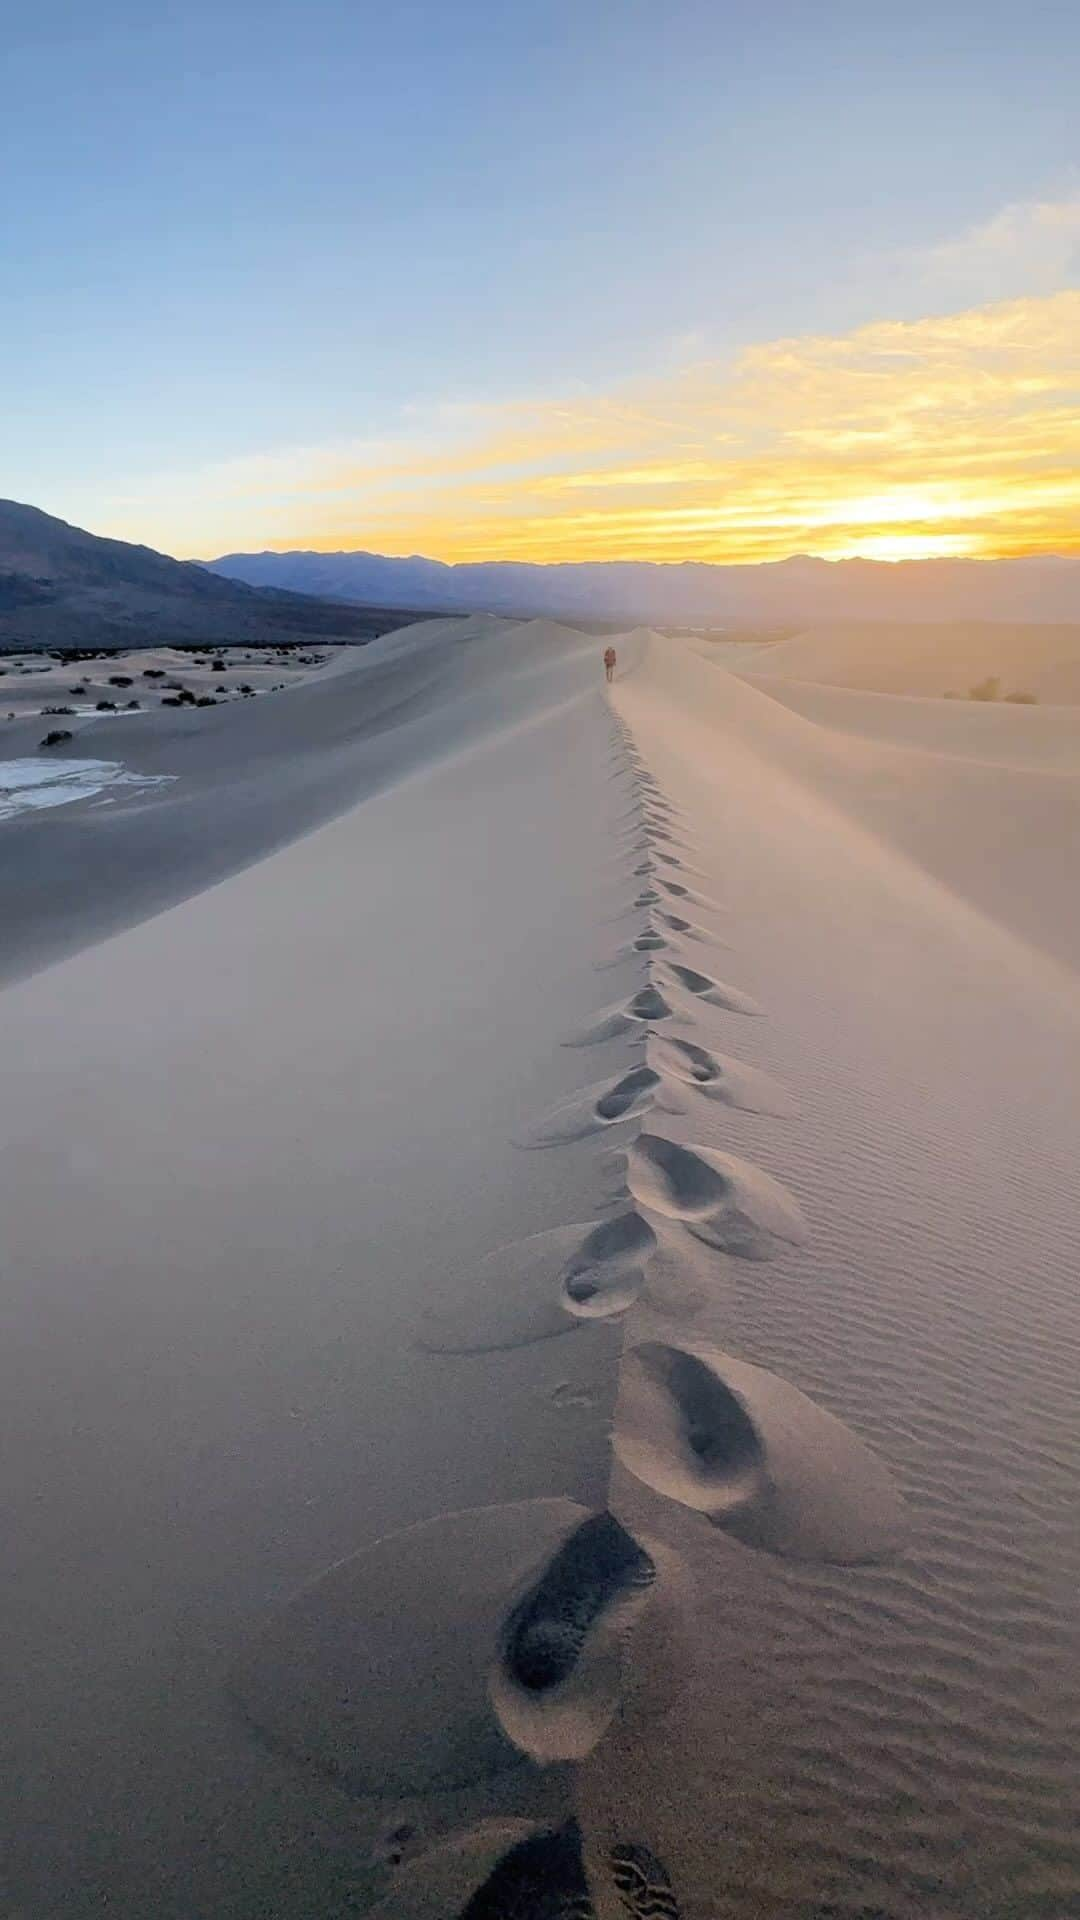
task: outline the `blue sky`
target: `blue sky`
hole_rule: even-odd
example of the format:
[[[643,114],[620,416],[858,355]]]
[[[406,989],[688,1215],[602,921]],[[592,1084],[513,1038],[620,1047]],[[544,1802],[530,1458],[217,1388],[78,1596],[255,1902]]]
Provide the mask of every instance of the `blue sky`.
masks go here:
[[[172,13],[124,0],[83,7],[44,0],[29,12],[1,0],[5,51],[2,177],[20,185],[0,203],[0,404],[4,449],[0,489],[96,527],[186,552],[287,541],[289,496],[304,496],[304,462],[360,447],[443,447],[448,424],[476,409],[552,402],[660,377],[688,359],[716,361],[777,338],[826,333],[1076,285],[1073,226],[1049,250],[1022,210],[1076,205],[1080,10],[1071,4],[810,5],[789,0],[582,0],[518,6],[502,0],[403,0],[375,7],[362,0],[194,0]],[[211,474],[274,461],[272,484],[219,514]],[[970,243],[1006,216],[1005,245]],[[365,497],[356,497],[355,544],[365,544]],[[302,498],[297,534],[314,524]]]

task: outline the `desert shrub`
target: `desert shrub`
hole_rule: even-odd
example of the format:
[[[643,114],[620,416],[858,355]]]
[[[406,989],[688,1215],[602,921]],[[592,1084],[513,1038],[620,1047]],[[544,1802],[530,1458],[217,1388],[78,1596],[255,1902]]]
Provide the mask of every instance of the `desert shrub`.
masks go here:
[[[197,698],[194,703],[196,706],[201,708],[215,705],[219,703],[213,695],[204,695]]]
[[[215,659],[212,664],[212,670],[216,672],[223,672],[227,670],[226,663],[223,659]]]
[[[110,675],[108,683],[118,687],[130,687],[133,683],[132,677],[124,675]]]
[[[144,669],[142,672],[142,677],[150,679],[165,679],[165,670],[159,669]]]
[[[185,704],[178,696],[169,694],[162,695],[161,705],[178,708]]]
[[[117,708],[117,704],[114,700],[108,699],[103,699],[96,702],[96,711],[115,711]]]
[[[1037,704],[1037,696],[1029,692],[1017,691],[1005,695],[1007,702],[1015,704]]]
[[[71,715],[75,710],[69,706],[63,705],[50,705],[43,707],[42,712],[43,716],[62,715]]]
[[[127,711],[128,710],[140,709],[140,700],[132,698],[126,704]]]
[[[1000,696],[1001,678],[997,676],[989,676],[969,690],[969,698],[976,701],[991,702],[996,701]]]
[[[41,747],[51,747],[70,740],[74,737],[70,730],[55,729],[49,731],[40,743]]]

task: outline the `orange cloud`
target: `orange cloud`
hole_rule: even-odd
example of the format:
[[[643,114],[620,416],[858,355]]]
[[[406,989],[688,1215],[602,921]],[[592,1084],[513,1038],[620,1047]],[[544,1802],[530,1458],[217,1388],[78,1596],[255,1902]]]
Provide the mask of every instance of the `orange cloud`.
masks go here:
[[[880,321],[843,335],[782,339],[750,347],[733,362],[699,364],[609,390],[538,403],[448,410],[424,433],[422,420],[411,416],[409,440],[364,448],[239,463],[201,495],[217,495],[228,534],[205,531],[191,550],[205,553],[239,545],[366,547],[446,558],[766,560],[798,552],[904,558],[938,554],[999,555],[1080,550],[1080,291],[1014,300],[908,323]],[[241,521],[258,533],[234,538]]]

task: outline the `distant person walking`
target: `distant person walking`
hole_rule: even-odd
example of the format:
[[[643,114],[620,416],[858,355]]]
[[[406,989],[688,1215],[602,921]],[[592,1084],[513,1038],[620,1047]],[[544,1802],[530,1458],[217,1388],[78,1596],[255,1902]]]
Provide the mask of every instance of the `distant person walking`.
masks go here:
[[[610,683],[613,679],[617,656],[614,648],[609,645],[606,649],[603,657],[606,681]]]

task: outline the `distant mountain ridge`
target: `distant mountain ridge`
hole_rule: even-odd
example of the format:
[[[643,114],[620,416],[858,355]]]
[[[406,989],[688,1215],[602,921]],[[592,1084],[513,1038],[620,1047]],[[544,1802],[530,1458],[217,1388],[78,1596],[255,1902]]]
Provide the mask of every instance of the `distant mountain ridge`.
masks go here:
[[[410,616],[384,607],[364,610],[352,603],[334,605],[272,586],[264,588],[221,576],[194,562],[181,562],[146,547],[96,536],[23,503],[0,500],[0,649],[48,646],[124,646],[187,641],[207,645],[259,639],[304,642],[316,640],[363,641]]]
[[[991,560],[926,560],[893,563],[858,559],[831,562],[806,556],[753,565],[616,561],[550,564],[507,562],[449,564],[419,556],[396,558],[363,551],[232,553],[207,563],[215,573],[245,583],[374,604],[405,604],[416,608],[686,625],[789,626],[847,619],[937,621],[954,619],[1056,621],[1080,620],[1080,557],[1060,556]]]

